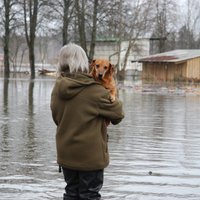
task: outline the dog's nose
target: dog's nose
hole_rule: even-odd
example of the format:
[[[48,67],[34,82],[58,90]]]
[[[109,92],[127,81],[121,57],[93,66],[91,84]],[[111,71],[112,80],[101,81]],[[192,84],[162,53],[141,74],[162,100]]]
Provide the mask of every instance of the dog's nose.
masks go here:
[[[100,74],[98,75],[99,79],[102,79],[103,76],[104,75]]]

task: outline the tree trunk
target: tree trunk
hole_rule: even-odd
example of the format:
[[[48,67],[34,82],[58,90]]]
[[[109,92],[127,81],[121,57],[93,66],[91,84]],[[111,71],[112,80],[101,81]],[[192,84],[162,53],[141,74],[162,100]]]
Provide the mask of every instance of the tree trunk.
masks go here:
[[[119,30],[119,34],[118,32],[119,36],[118,36],[119,38],[118,43],[118,47],[117,62],[117,69],[119,70],[121,67],[121,50],[122,36],[122,0],[120,0],[120,4],[119,7],[120,13],[119,11],[120,15]]]
[[[93,22],[92,33],[91,40],[90,49],[89,56],[89,60],[92,60],[94,56],[95,48],[96,40],[96,36],[97,22],[97,18],[98,4],[98,0],[95,0],[94,3],[93,18]]]
[[[34,51],[35,39],[36,28],[37,24],[38,6],[38,0],[34,0],[29,2],[28,9],[28,11],[27,10],[27,4],[26,0],[24,0],[24,14],[25,30],[26,38],[28,46],[29,52],[29,61],[31,74],[31,78],[34,79],[35,77],[35,55]],[[27,17],[27,13],[29,11],[29,15],[30,19],[29,25],[28,26]],[[27,28],[30,27],[29,29]]]
[[[122,70],[125,71],[126,66],[128,61],[128,57],[130,53],[132,46],[133,48],[133,44],[134,42],[133,41],[129,41],[128,47],[125,54],[123,66]]]
[[[70,4],[70,0],[63,0],[64,5],[63,10],[63,28],[62,32],[63,42],[63,46],[68,43],[68,28],[69,24],[68,17]]]
[[[5,77],[9,77],[10,70],[9,55],[9,50],[10,34],[10,9],[11,7],[10,2],[11,4],[10,0],[4,0],[5,14],[5,23],[4,21],[5,34],[3,38],[4,48],[4,75]]]
[[[81,7],[80,9],[79,0],[76,0],[76,8],[78,19],[78,24],[79,38],[81,47],[85,50],[85,51],[88,56],[87,51],[86,39],[85,26],[85,0],[81,0]]]
[[[10,71],[9,55],[9,50],[7,42],[6,41],[3,42],[6,42],[4,45],[4,75],[5,77],[9,77]]]
[[[30,65],[31,75],[31,79],[34,79],[35,77],[35,59],[34,48],[34,44],[31,44],[29,47],[29,59]]]

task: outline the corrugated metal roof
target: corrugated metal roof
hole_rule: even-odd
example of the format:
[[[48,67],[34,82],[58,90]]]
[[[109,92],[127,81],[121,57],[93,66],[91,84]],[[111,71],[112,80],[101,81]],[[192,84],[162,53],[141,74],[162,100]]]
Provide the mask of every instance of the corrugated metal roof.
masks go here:
[[[198,49],[189,49],[191,50],[185,49],[187,50],[175,50],[153,55],[139,59],[138,62],[172,62],[174,63],[183,62],[189,59],[200,57],[200,50]]]

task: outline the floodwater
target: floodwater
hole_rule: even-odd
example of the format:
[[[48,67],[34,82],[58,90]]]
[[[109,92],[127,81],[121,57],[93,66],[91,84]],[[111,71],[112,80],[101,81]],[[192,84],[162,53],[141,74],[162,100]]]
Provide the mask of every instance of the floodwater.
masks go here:
[[[190,86],[184,90],[179,88],[171,87],[157,87],[150,85],[143,87],[141,82],[128,81],[128,85],[120,84],[119,97],[123,102],[125,113],[125,118],[122,123],[116,126],[110,125],[109,132],[110,165],[105,171],[105,180],[102,192],[103,200],[200,200],[200,96],[198,92]],[[20,78],[0,79],[0,182],[0,200],[12,199],[23,200],[55,200],[62,199],[65,185],[62,174],[58,172],[58,168],[56,163],[55,140],[55,126],[52,120],[49,106],[50,102],[50,95],[55,79],[50,77],[37,77],[34,81],[30,81],[26,76]]]

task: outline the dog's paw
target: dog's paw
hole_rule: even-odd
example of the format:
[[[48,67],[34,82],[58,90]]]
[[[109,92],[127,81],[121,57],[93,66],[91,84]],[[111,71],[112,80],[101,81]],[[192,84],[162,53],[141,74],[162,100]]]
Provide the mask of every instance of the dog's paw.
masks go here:
[[[115,100],[116,99],[115,96],[111,95],[110,97],[110,101],[113,103]]]
[[[107,120],[106,118],[105,123],[107,127],[110,123],[110,120]]]

